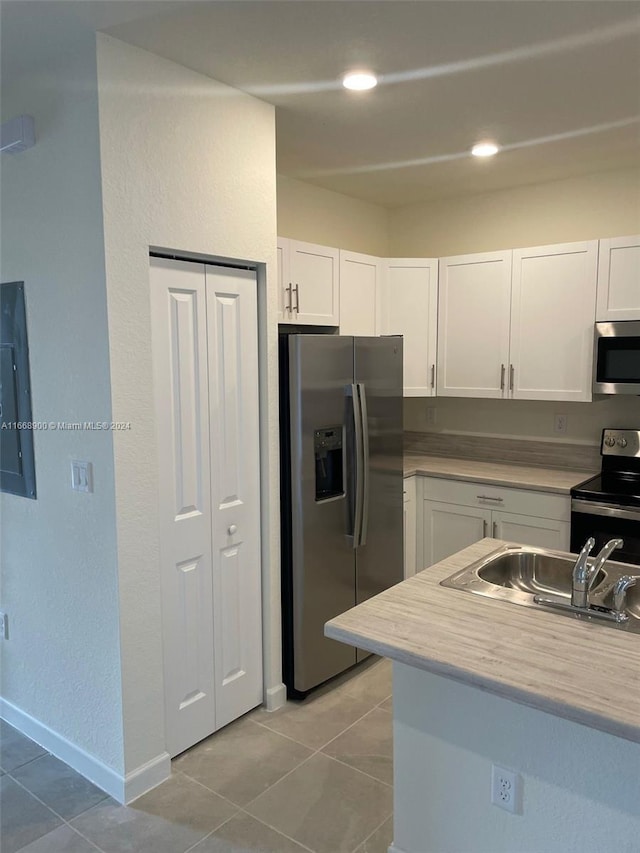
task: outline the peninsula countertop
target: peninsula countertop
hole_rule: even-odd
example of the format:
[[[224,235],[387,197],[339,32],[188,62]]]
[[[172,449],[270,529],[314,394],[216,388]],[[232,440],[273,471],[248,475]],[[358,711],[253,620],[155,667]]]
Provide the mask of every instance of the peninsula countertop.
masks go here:
[[[506,544],[500,540],[484,539],[327,622],[326,636],[420,669],[457,680],[508,699],[640,743],[640,636],[587,620],[582,620],[495,600],[440,586],[440,581]]]
[[[419,475],[485,483],[499,486],[549,492],[568,495],[571,488],[595,475],[597,471],[583,470],[570,470],[558,468],[547,468],[542,466],[505,463],[498,463],[466,459],[409,453],[404,455],[404,477]]]

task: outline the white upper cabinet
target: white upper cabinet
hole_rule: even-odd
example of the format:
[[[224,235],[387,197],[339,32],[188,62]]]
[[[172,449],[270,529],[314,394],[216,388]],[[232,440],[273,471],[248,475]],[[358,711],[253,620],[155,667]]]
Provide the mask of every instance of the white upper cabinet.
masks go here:
[[[437,341],[438,273],[438,259],[404,259],[392,258],[385,261],[382,294],[382,333],[388,335],[403,335],[404,375],[404,397],[435,396]]]
[[[372,336],[380,333],[380,314],[382,262],[379,258],[363,254],[340,250],[340,296],[339,300],[340,334],[349,335]]]
[[[640,235],[599,240],[599,260],[596,316],[598,321],[633,320],[640,320]]]
[[[506,395],[506,373],[508,365],[511,281],[511,251],[442,258],[439,264],[438,355],[437,364],[437,396],[501,398]]]
[[[515,399],[572,401],[590,401],[593,339],[596,295],[597,241],[513,250],[513,272],[509,372],[509,396]]]
[[[339,322],[339,251],[329,247],[292,240],[278,238],[279,322],[304,325],[337,326]]]

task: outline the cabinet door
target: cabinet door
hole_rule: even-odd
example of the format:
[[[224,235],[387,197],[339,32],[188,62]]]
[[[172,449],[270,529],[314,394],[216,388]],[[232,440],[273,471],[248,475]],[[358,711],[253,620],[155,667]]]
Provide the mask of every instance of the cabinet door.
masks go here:
[[[439,261],[439,280],[437,396],[501,398],[505,395],[505,376],[508,363],[511,284],[511,251],[444,258]]]
[[[404,480],[404,577],[406,578],[416,573],[417,528],[416,521],[416,506],[415,477],[411,477]]]
[[[640,234],[636,236],[599,240],[599,256],[597,298],[597,321],[632,320],[640,320]]]
[[[570,540],[570,526],[568,522],[533,517],[494,511],[492,515],[492,536],[499,539],[535,547],[547,548],[568,551]]]
[[[292,300],[289,272],[289,258],[290,240],[278,237],[277,246],[277,264],[278,318],[278,323],[292,323],[291,298]]]
[[[340,334],[359,336],[372,336],[379,333],[380,319],[381,280],[381,259],[372,256],[340,250],[340,296],[339,300]]]
[[[437,259],[386,259],[383,286],[383,306],[382,333],[392,335],[396,334],[403,335],[404,369],[404,397],[434,396],[437,348],[438,264]]]
[[[291,240],[289,247],[289,275],[292,288],[292,303],[291,322],[298,324],[338,326],[339,322],[339,250],[328,247]]]
[[[432,565],[489,535],[491,516],[491,510],[462,506],[426,500],[423,502],[422,547],[422,557],[425,567]]]
[[[593,330],[595,318],[597,241],[587,242],[514,250],[511,325],[509,393],[515,399],[575,401],[591,401]]]

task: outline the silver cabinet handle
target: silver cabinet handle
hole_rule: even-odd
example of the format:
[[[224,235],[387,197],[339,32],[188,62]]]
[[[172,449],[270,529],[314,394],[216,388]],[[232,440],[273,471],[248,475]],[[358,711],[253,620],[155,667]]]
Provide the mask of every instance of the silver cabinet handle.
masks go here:
[[[497,535],[497,529],[498,523],[495,521],[493,521],[492,526],[492,532],[493,538],[498,538]]]
[[[504,391],[505,387],[505,379],[506,371],[505,364],[501,364],[501,368],[500,389],[502,391]]]
[[[514,382],[515,370],[513,364],[510,364],[510,391],[513,392],[514,388]]]
[[[230,535],[234,535],[237,531],[237,527],[235,524],[231,524],[228,528],[228,534]]]
[[[300,309],[299,300],[299,285],[296,283],[294,290],[295,291],[296,299],[295,309],[296,313],[299,313]]]
[[[486,519],[484,520],[483,521],[483,537],[486,537],[488,532],[488,523]]]
[[[501,497],[482,495],[478,495],[475,497],[479,500],[486,501],[492,501],[501,503],[505,500]]]
[[[435,389],[435,364],[432,364],[431,368],[430,385],[431,389]]]
[[[285,288],[285,293],[287,293],[288,297],[285,307],[285,309],[290,315],[292,312],[292,286],[290,282],[288,286],[289,287]]]

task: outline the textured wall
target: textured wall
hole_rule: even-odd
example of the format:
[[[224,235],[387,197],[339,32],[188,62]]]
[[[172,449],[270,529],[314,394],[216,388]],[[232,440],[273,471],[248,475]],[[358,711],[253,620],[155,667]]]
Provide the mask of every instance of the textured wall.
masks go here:
[[[402,665],[394,665],[394,742],[395,784],[394,823],[396,848],[404,853],[571,853],[634,853],[640,834],[640,745],[500,698],[466,685]],[[509,814],[490,803],[491,763],[516,771],[523,779],[523,814]]]
[[[0,605],[9,615],[11,640],[2,643],[2,697],[117,771],[123,771],[123,758],[112,435],[106,431],[35,431],[37,501],[5,494],[0,499],[2,582]],[[33,149],[2,158],[2,281],[25,280],[34,421],[111,421],[107,317],[102,232],[97,95],[94,38],[90,38],[60,65],[15,81],[3,80],[2,121],[25,112],[35,117],[37,142]],[[95,493],[77,493],[70,489],[70,462],[73,458],[94,462]]]
[[[626,169],[590,175],[561,181],[512,188],[502,191],[402,207],[389,211],[389,246],[391,256],[444,256],[626,235],[640,232],[640,170]]]
[[[273,288],[276,238],[276,193],[274,108],[176,64],[100,34],[98,38],[98,70],[107,290],[114,418],[132,421],[132,431],[114,436],[126,770],[130,771],[164,752],[164,735],[157,499],[158,468],[152,376],[148,258],[149,246],[266,263],[269,287]],[[267,602],[265,668],[267,688],[280,680],[279,636],[278,485],[275,292],[266,298],[270,318],[269,333],[260,343],[267,367],[262,386],[269,396],[270,443],[262,471],[272,484],[271,501],[264,501],[269,515],[263,546],[263,567]]]
[[[277,199],[278,235],[291,238],[383,257],[387,255],[388,243],[388,211],[383,207],[306,183],[280,174],[277,179]]]

